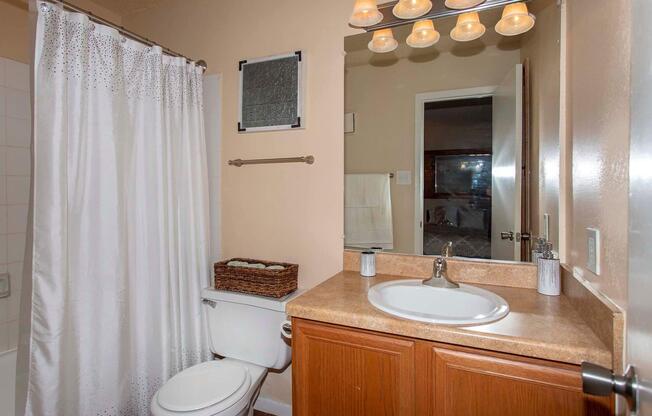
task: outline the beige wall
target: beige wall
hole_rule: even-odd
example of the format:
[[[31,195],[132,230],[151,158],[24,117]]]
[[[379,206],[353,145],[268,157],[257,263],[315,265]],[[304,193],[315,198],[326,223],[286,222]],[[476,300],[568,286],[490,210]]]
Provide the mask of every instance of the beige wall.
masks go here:
[[[336,87],[343,85],[343,37],[352,31],[346,24],[350,8],[349,0],[333,1],[325,9],[322,4],[297,0],[280,2],[255,2],[255,13],[260,19],[251,20],[253,5],[249,2],[193,1],[165,1],[157,8],[125,18],[126,26],[189,56],[205,59],[209,66],[208,73],[221,73],[223,77],[223,117],[222,244],[224,257],[247,256],[292,261],[300,264],[300,287],[310,287],[339,270],[341,265],[343,194],[342,138],[343,89]],[[307,63],[306,110],[307,129],[303,130],[239,134],[236,129],[238,104],[238,60],[304,49]],[[226,160],[237,158],[262,158],[303,155],[314,154],[316,161],[312,166],[298,164],[236,167],[226,167]]]
[[[222,189],[222,244],[224,257],[241,256],[297,262],[300,266],[300,286],[306,288],[314,285],[341,270],[343,243],[343,70],[344,64],[343,37],[354,32],[347,24],[352,4],[350,0],[323,2],[295,0],[246,2],[189,0],[185,1],[165,1],[155,9],[125,18],[125,25],[171,48],[193,57],[206,59],[210,72],[223,74]],[[236,131],[238,100],[238,60],[304,49],[307,64],[306,103],[307,128],[303,130],[240,134]],[[314,154],[315,165],[300,164],[235,167],[226,166],[226,160],[237,158],[263,158]],[[291,402],[290,370],[281,375],[270,374],[262,395],[287,403]]]
[[[423,59],[418,60],[400,59],[389,65],[378,66],[366,65],[347,67],[345,78],[345,112],[356,112],[356,133],[345,135],[345,172],[350,173],[393,172],[399,170],[408,170],[412,172],[412,185],[397,185],[393,180],[391,187],[393,211],[395,251],[414,253],[414,184],[415,96],[419,93],[495,85],[499,84],[512,67],[521,61],[518,45],[508,48],[493,46],[456,53],[444,52],[436,55],[429,60]],[[360,61],[355,57],[347,56],[347,60]]]
[[[554,0],[545,0],[531,4],[531,10],[537,17],[536,24],[537,30],[529,31],[522,41],[521,58],[529,60],[530,91],[531,95],[530,120],[531,124],[530,191],[531,232],[537,236],[543,233],[543,214],[550,214],[549,227],[549,238],[555,250],[559,250],[559,195],[560,165],[559,161],[560,141],[560,57],[561,11]]]
[[[567,22],[568,40],[568,130],[572,155],[572,172],[569,204],[567,208],[568,226],[567,257],[576,274],[582,276],[621,307],[627,305],[628,210],[629,105],[630,72],[630,0],[600,1],[597,8],[595,0],[567,0],[568,18]],[[597,227],[601,233],[601,275],[597,276],[586,269],[586,227]]]
[[[32,23],[30,22],[29,13],[28,0],[0,0],[0,57],[5,57],[20,62],[29,64],[31,61]],[[91,11],[95,14],[118,24],[121,24],[121,16],[102,7],[94,3],[90,0],[71,0],[70,2],[78,6]]]
[[[26,2],[19,0],[0,0],[0,56],[24,63],[30,63],[31,59],[31,48],[30,44],[31,40],[31,25],[29,19],[28,7]]]

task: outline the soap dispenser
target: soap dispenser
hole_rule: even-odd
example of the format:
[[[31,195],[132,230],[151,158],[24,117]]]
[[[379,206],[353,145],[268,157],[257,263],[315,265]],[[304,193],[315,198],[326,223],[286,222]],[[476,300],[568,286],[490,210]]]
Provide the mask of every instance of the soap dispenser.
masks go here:
[[[539,293],[550,296],[559,296],[561,293],[560,260],[555,258],[552,243],[549,242],[545,244],[545,248],[541,256],[538,260],[538,284],[537,289]]]
[[[535,265],[538,264],[538,260],[542,255],[544,251],[546,243],[547,243],[546,239],[541,237],[536,237],[534,241],[533,247],[531,251],[531,260]]]

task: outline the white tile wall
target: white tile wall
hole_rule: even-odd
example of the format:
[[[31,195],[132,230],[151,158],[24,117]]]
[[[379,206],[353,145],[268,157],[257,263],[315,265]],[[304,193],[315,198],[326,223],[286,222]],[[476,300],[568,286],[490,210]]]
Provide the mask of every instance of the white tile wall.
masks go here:
[[[6,181],[2,180],[0,180],[0,205],[3,205],[7,203],[6,194]],[[1,144],[0,147],[2,147]]]
[[[21,119],[30,119],[30,101],[29,92],[5,86],[5,98],[6,116]]]
[[[28,65],[0,57],[0,273],[9,273],[10,277],[11,296],[0,300],[0,352],[15,348],[17,344],[19,304],[25,246],[30,185],[31,163],[30,143],[31,139],[30,73]]]
[[[6,117],[5,126],[5,142],[7,146],[26,148],[30,148],[31,134],[31,124],[29,118],[28,120],[9,117]],[[0,122],[0,128],[2,123]]]
[[[9,229],[8,224],[8,207],[5,205],[0,205],[0,235],[7,234]]]
[[[209,182],[209,207],[211,212],[215,213],[219,212],[220,200],[220,175],[221,155],[220,151],[221,131],[221,113],[219,108],[221,100],[221,90],[222,86],[221,75],[204,75],[203,97],[205,112],[209,116],[205,117],[205,135],[208,154]],[[216,261],[221,260],[220,234],[221,224],[219,215],[211,215],[210,234],[211,239],[210,252],[210,261]]]
[[[28,65],[11,60],[5,59],[5,86],[23,91],[30,91],[30,74]]]
[[[4,60],[1,64],[0,62],[0,86],[4,86],[5,84],[6,62],[5,64]]]
[[[4,86],[0,84],[0,116],[2,116],[6,115],[6,107],[5,100],[6,90]]]
[[[19,175],[6,175],[6,186],[7,204],[26,204],[29,202],[30,180],[29,176]]]
[[[6,126],[5,128],[6,121],[6,117],[2,115],[0,115],[0,146],[5,146],[6,142]]]

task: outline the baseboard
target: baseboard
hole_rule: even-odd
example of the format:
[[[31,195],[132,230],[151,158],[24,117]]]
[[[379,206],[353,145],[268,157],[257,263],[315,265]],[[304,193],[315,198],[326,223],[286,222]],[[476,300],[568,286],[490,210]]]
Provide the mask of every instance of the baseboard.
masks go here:
[[[266,413],[272,414],[276,416],[292,416],[292,408],[290,404],[275,401],[271,399],[264,397],[259,397],[256,401],[254,405],[254,409]]]

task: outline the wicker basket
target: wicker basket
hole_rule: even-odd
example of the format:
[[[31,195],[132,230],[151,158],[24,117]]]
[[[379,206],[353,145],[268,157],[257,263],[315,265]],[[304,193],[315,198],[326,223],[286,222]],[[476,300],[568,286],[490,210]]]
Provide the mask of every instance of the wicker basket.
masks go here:
[[[214,263],[215,279],[215,288],[221,290],[245,293],[274,298],[282,298],[297,289],[298,269],[298,265],[285,263],[242,258],[234,258],[226,261]],[[266,266],[275,265],[285,266],[285,270],[279,270],[259,269],[226,265],[231,261],[239,261],[251,263],[261,263]]]

